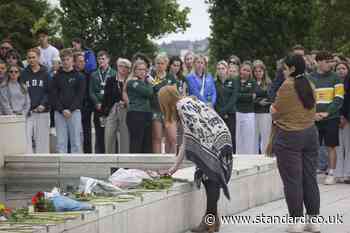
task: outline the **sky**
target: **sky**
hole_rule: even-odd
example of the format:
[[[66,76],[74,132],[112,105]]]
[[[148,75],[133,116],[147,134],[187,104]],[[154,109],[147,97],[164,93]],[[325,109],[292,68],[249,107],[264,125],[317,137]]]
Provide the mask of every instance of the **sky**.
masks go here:
[[[184,33],[174,33],[167,35],[163,38],[157,41],[160,42],[169,42],[173,40],[196,40],[203,39],[209,36],[210,32],[210,24],[211,24],[209,15],[207,11],[208,9],[208,5],[204,3],[204,0],[178,0],[180,7],[188,7],[192,10],[189,15],[189,22],[191,23],[191,27],[187,29]]]
[[[174,40],[198,40],[203,39],[209,36],[210,32],[210,19],[209,15],[207,11],[208,9],[208,5],[204,3],[204,0],[177,0],[181,8],[188,7],[192,10],[189,14],[189,22],[191,23],[191,27],[187,29],[184,33],[172,33],[164,36],[156,41],[159,43],[166,42],[166,43],[170,42]],[[50,0],[48,1],[54,4],[58,4],[59,0]]]

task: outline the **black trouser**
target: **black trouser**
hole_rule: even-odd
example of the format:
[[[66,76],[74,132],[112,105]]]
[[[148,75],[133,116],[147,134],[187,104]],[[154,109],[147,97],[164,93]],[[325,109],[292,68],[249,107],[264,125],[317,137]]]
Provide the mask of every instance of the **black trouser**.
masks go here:
[[[207,200],[207,204],[206,215],[210,214],[217,215],[217,211],[218,201],[220,197],[220,188],[219,184],[213,181],[208,179],[208,180],[203,181],[204,186],[206,191]]]
[[[55,119],[54,114],[54,110],[52,110],[54,109],[50,110],[50,128],[55,128],[55,124],[54,117]]]
[[[236,152],[236,114],[234,113],[229,113],[231,114],[226,114],[227,118],[225,116],[221,116],[224,121],[229,129],[231,136],[232,141],[233,153],[234,155]]]
[[[148,112],[143,112],[131,111],[127,113],[127,126],[129,131],[130,141],[130,153],[152,153],[152,113]]]
[[[276,154],[278,167],[284,186],[285,195],[290,217],[299,217],[303,216],[303,204],[304,204],[308,215],[318,215],[320,207],[320,195],[316,175],[316,170],[318,162],[319,144],[317,128],[314,125],[313,127],[299,131],[285,131],[278,128],[274,137],[272,151]]]
[[[92,113],[91,109],[83,108],[82,111],[82,121],[83,139],[83,149],[84,153],[92,153],[92,142],[91,123],[91,117]]]
[[[95,129],[95,153],[99,153],[104,154],[105,152],[105,148],[104,131],[104,127],[101,126],[100,116],[101,117],[103,116],[102,113],[98,112],[99,111],[94,111],[94,118],[93,118]]]

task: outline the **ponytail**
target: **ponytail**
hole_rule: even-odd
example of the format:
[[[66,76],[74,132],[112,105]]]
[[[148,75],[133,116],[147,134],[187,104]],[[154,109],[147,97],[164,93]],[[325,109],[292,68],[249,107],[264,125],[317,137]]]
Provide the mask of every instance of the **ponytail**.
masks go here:
[[[294,78],[295,82],[294,83],[294,87],[300,100],[302,103],[304,108],[309,109],[309,110],[314,108],[315,106],[316,100],[314,95],[314,91],[312,87],[310,82],[306,76],[305,73],[306,66],[304,58],[300,55],[291,54],[286,57],[286,58],[284,62],[288,67],[294,67],[295,71],[289,75]]]
[[[305,77],[305,74],[300,74],[302,75],[299,75],[295,78],[294,87],[298,95],[298,96],[304,107],[305,108],[310,110],[314,108],[316,102],[313,89],[311,85],[309,80]]]

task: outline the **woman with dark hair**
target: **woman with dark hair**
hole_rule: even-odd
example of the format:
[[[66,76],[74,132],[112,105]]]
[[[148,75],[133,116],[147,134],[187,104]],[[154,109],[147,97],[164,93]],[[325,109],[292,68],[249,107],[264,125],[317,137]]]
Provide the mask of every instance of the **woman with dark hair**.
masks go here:
[[[305,74],[305,61],[301,55],[289,55],[285,60],[283,66],[283,71],[285,80],[277,93],[275,101],[271,106],[272,117],[274,125],[272,131],[272,153],[276,155],[278,168],[281,176],[284,187],[284,191],[289,212],[289,216],[293,218],[293,224],[289,225],[287,231],[297,233],[305,231],[314,232],[320,232],[320,226],[313,221],[309,221],[319,215],[320,207],[320,195],[316,177],[316,170],[318,162],[318,155],[319,147],[318,132],[315,123],[316,103],[315,92],[310,82]],[[305,205],[308,223],[305,227],[302,225],[303,209],[303,204]]]
[[[12,49],[8,51],[5,56],[6,63],[9,65],[16,65],[20,67],[21,69],[23,68],[23,64],[21,60],[21,57],[17,50],[13,49]]]
[[[337,165],[335,171],[335,176],[338,182],[343,182],[350,184],[350,129],[349,125],[350,115],[350,82],[350,70],[349,65],[345,62],[339,62],[335,67],[336,72],[340,78],[344,81],[344,88],[345,92],[344,97],[344,102],[340,112],[341,114],[340,118],[339,131],[339,145],[340,146],[336,147],[337,153]]]
[[[183,63],[180,57],[176,56],[174,56],[170,58],[167,70],[168,74],[173,76],[175,78],[177,87],[180,94],[180,95],[184,96],[187,95],[187,87],[185,78],[183,75]]]
[[[172,122],[177,121],[182,133],[180,144],[180,149],[177,155],[177,161],[166,173],[170,175],[176,172],[185,156],[197,166],[195,177],[195,183],[199,186],[202,181],[205,188],[207,199],[207,206],[205,215],[198,227],[192,229],[192,232],[213,233],[219,231],[220,225],[220,220],[218,216],[217,205],[220,195],[221,187],[225,196],[230,200],[230,196],[227,184],[230,179],[232,172],[232,145],[230,132],[225,123],[213,109],[195,97],[184,97],[180,96],[175,86],[164,86],[159,93],[159,100],[161,109],[164,115],[165,122]],[[204,220],[210,218],[214,219],[213,224],[209,224]]]

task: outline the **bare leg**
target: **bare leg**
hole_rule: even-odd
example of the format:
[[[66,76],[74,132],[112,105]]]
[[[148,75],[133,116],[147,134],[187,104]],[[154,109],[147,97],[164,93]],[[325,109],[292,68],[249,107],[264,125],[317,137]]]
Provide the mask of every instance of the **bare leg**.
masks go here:
[[[166,136],[166,153],[176,153],[176,132],[177,134],[176,122],[174,122],[170,124],[166,124],[165,128]]]
[[[336,166],[337,157],[336,152],[336,147],[328,147],[329,163],[329,169],[335,170]]]
[[[153,120],[152,125],[152,137],[153,153],[161,153],[161,149],[162,133],[162,123],[158,120]]]

